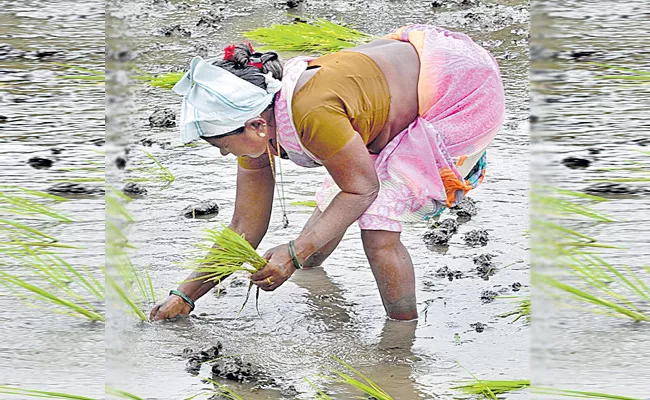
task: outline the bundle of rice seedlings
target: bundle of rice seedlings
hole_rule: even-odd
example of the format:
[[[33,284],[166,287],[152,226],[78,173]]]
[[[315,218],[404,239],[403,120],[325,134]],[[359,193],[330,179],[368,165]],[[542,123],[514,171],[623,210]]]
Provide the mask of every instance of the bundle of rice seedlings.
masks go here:
[[[98,400],[98,399],[77,395],[56,392],[37,390],[28,389],[24,389],[8,386],[0,386],[0,394],[8,395],[21,396],[19,398],[31,397],[35,398],[46,399],[63,399],[86,400]]]
[[[202,275],[191,280],[202,280],[219,282],[233,273],[239,271],[244,271],[251,274],[257,272],[267,264],[267,260],[261,257],[244,237],[226,226],[222,226],[222,228],[212,229],[205,229],[207,243],[196,245],[201,254],[192,259],[189,265],[184,266]]]
[[[516,315],[516,318],[511,321],[511,323],[516,323],[519,319],[524,318],[525,323],[530,323],[531,317],[531,300],[529,298],[518,300],[516,308],[512,311],[497,315],[502,318],[506,318],[511,316]],[[500,296],[497,298],[508,298],[512,296]]]
[[[153,162],[153,165],[147,165],[143,163],[146,166],[139,168],[130,168],[129,171],[140,172],[147,174],[149,177],[137,178],[131,178],[124,180],[128,182],[144,182],[152,180],[166,183],[162,188],[163,189],[167,188],[171,183],[175,181],[175,177],[171,171],[160,163],[152,154],[146,151],[142,150],[145,155]]]
[[[243,36],[262,45],[262,50],[268,50],[325,54],[356,46],[376,38],[367,34],[320,18],[310,23],[297,19],[293,24],[275,24],[267,28],[260,28],[243,33]]]
[[[599,75],[598,78],[603,79],[617,80],[632,81],[640,83],[645,83],[650,82],[650,71],[646,71],[617,66],[603,63],[591,62],[591,64],[599,66],[607,69],[611,71],[621,72],[625,74],[613,75]]]
[[[575,390],[558,389],[547,387],[532,386],[532,392],[536,394],[542,394],[551,395],[574,398],[600,399],[603,400],[607,399],[622,400],[643,400],[643,399],[617,395],[594,392],[581,391]]]
[[[451,388],[468,394],[479,395],[489,399],[497,399],[496,395],[510,392],[524,389],[530,387],[530,380],[482,380],[477,379],[473,380],[460,381],[458,385]]]
[[[47,193],[20,187],[0,185],[0,210],[15,215],[21,215],[41,219],[44,217],[61,222],[72,222],[73,219],[55,210],[46,204],[41,203],[40,201],[51,201],[58,203],[67,201],[67,199]]]

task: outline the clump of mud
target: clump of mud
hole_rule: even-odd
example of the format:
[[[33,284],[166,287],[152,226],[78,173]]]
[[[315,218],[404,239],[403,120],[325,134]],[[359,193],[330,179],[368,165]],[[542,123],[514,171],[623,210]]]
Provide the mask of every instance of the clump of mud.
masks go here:
[[[147,189],[135,182],[129,182],[122,188],[122,192],[130,196],[143,196],[147,194]]]
[[[201,14],[199,19],[196,24],[197,27],[217,28],[221,27],[219,23],[224,19],[223,15],[218,12],[214,10],[210,10],[209,12]],[[219,11],[223,11],[225,7],[220,7]]]
[[[442,246],[446,246],[453,235],[457,232],[458,228],[458,224],[455,220],[451,219],[446,219],[440,222],[435,222],[430,226],[431,230],[427,231],[423,236],[424,242],[429,245]]]
[[[217,202],[213,200],[205,200],[197,203],[193,205],[188,206],[181,211],[182,215],[187,218],[195,218],[201,216],[210,216],[217,215],[219,211],[219,207]]]
[[[189,37],[191,36],[191,32],[181,27],[180,24],[175,24],[177,25],[172,25],[168,27],[162,28],[160,32],[163,36],[170,37]]]
[[[65,196],[66,195],[100,195],[104,194],[104,190],[102,187],[85,185],[81,183],[71,182],[62,182],[54,185],[45,190],[48,192],[57,195]]]
[[[483,290],[480,297],[482,303],[485,304],[492,303],[498,294],[499,293],[489,290]]]
[[[472,198],[465,196],[457,206],[451,207],[450,211],[456,214],[461,222],[470,220],[472,216],[476,215],[478,210],[477,209],[475,201]]]
[[[212,365],[212,376],[242,383],[247,383],[252,382],[258,385],[275,385],[275,380],[269,377],[259,368],[248,362],[244,362],[240,357],[235,356],[233,357],[226,357],[216,360]]]
[[[621,183],[609,182],[600,182],[591,185],[584,189],[587,194],[598,195],[611,194],[618,195],[635,194],[639,193],[639,189],[628,186]]]
[[[450,270],[447,266],[443,266],[445,267],[440,268],[436,271],[435,276],[439,278],[447,278],[449,281],[453,281],[455,279],[459,279],[463,278],[463,274],[462,271],[458,270]]]
[[[463,237],[466,244],[472,247],[486,246],[488,242],[488,232],[483,229],[477,229],[466,233]]]
[[[487,325],[480,322],[478,322],[470,324],[470,328],[471,327],[478,333],[482,333],[485,329],[487,326]]]
[[[212,346],[207,347],[198,351],[190,348],[183,349],[181,356],[188,360],[186,368],[187,371],[194,375],[198,374],[200,370],[202,364],[210,361],[215,360],[219,357],[223,346],[222,346],[221,342],[217,342],[217,344]]]
[[[33,157],[28,160],[28,164],[32,167],[36,169],[47,169],[51,167],[53,165],[54,161],[50,159],[42,157],[34,156],[36,157]]]
[[[512,291],[517,292],[521,290],[521,283],[517,282],[515,282],[511,285]]]
[[[568,168],[573,169],[584,169],[590,166],[591,162],[587,159],[582,158],[578,157],[567,157],[562,160],[562,164]]]
[[[157,107],[153,112],[148,118],[150,126],[155,127],[172,127],[176,126],[176,116],[174,111],[170,108],[163,108]]]
[[[493,265],[491,260],[493,256],[490,254],[481,254],[481,255],[474,257],[473,261],[476,266],[476,270],[481,278],[485,280],[489,280],[489,277],[496,273],[496,269]]]

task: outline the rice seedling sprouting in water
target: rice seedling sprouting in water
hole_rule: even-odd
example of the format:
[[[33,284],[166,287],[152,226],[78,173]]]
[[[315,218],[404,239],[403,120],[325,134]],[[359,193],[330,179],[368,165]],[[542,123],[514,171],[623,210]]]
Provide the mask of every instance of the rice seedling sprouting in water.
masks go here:
[[[310,201],[295,201],[290,203],[291,205],[296,206],[315,207],[317,207],[317,205],[316,201],[312,200],[308,200]]]
[[[552,388],[548,387],[532,386],[531,391],[536,394],[541,394],[573,398],[593,399],[600,400],[606,400],[610,399],[615,400],[643,400],[643,399],[611,394],[584,391],[561,389]]]
[[[646,71],[617,66],[609,64],[601,63],[591,62],[591,64],[602,67],[610,71],[619,72],[615,75],[598,75],[597,77],[601,79],[615,80],[632,81],[639,83],[650,83],[650,71]]]
[[[530,387],[530,380],[482,380],[478,378],[463,366],[458,363],[468,374],[472,376],[473,380],[460,381],[457,386],[452,387],[452,389],[461,391],[465,393],[479,395],[487,399],[498,400],[496,395],[524,389]]]
[[[105,79],[105,75],[104,71],[96,70],[58,62],[54,62],[55,65],[65,68],[68,71],[77,72],[80,74],[70,75],[64,75],[59,78],[65,79],[80,80],[87,81],[91,81],[99,83],[104,83]]]
[[[104,303],[103,277],[84,266],[75,266],[65,261],[55,250],[63,248],[76,248],[73,246],[60,244],[56,238],[28,225],[26,220],[20,222],[4,218],[0,223],[0,235],[9,239],[0,241],[0,267],[0,284],[13,295],[23,300],[31,306],[70,316],[86,318],[92,321],[104,321],[104,316],[99,307]],[[71,222],[71,218],[56,211],[42,202],[47,201],[61,202],[66,199],[29,189],[13,187],[3,187],[0,193],[0,209],[30,221]]]
[[[292,24],[275,24],[267,28],[259,28],[242,34],[247,38],[263,45],[262,50],[271,49],[277,51],[297,52],[326,54],[349,48],[371,41],[374,37],[359,31],[322,19],[318,19],[310,23],[298,19]]]
[[[516,316],[510,323],[514,323],[523,318],[525,323],[530,323],[531,317],[531,301],[529,298],[523,299],[520,298],[517,302],[516,308],[512,311],[500,314],[497,316],[504,318]],[[500,296],[497,298],[509,298],[515,296]]]
[[[132,199],[111,187],[107,192],[106,199],[106,257],[108,268],[105,279],[112,290],[111,295],[122,304],[133,314],[143,321],[147,322],[148,318],[141,309],[143,303],[157,301],[151,278],[146,268],[142,269],[135,267],[130,259],[128,251],[135,247],[128,243],[128,237],[123,233],[122,228],[135,220],[125,208],[124,203],[128,203]]]
[[[19,388],[10,386],[0,386],[0,394],[6,395],[21,396],[15,398],[23,398],[28,397],[32,398],[49,399],[61,399],[84,400],[99,400],[97,399],[79,395],[69,394],[64,393],[40,390],[26,389]]]
[[[175,180],[175,177],[171,171],[160,163],[152,154],[146,151],[142,150],[145,155],[151,160],[153,164],[138,168],[132,168],[128,171],[139,172],[149,175],[147,177],[126,179],[127,182],[143,182],[152,180],[165,183],[162,189],[169,187]]]
[[[329,356],[346,369],[348,371],[344,372],[332,368],[331,372],[336,376],[324,376],[322,377],[334,382],[346,384],[355,388],[377,400],[393,400],[393,398],[383,389],[369,378],[350,365],[333,355]],[[305,377],[305,381],[317,391],[316,397],[314,398],[321,400],[331,400],[333,399]]]

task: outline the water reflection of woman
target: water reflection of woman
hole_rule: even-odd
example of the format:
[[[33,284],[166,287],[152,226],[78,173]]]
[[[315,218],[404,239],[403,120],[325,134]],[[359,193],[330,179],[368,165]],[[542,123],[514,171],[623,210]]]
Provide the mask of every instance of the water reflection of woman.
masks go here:
[[[434,216],[458,202],[484,179],[486,163],[485,150],[498,131],[504,117],[504,93],[497,63],[491,55],[463,34],[425,25],[411,25],[400,29],[385,38],[317,58],[297,57],[282,65],[275,52],[256,53],[248,43],[227,47],[223,58],[206,60],[197,57],[192,60],[190,70],[173,89],[184,96],[181,115],[181,138],[186,142],[201,138],[220,149],[222,155],[232,154],[239,157],[235,208],[230,228],[242,233],[255,249],[266,233],[271,214],[275,181],[275,159],[278,155],[306,168],[324,166],[329,175],[315,196],[318,206],[298,237],[265,253],[269,263],[250,279],[263,290],[272,291],[282,285],[297,268],[319,266],[336,247],[350,225],[358,220],[364,249],[388,316],[398,320],[417,319],[414,270],[409,254],[400,239],[403,224]],[[190,313],[195,301],[210,290],[216,283],[198,280],[181,284],[176,291],[152,310],[151,319],[162,319]]]

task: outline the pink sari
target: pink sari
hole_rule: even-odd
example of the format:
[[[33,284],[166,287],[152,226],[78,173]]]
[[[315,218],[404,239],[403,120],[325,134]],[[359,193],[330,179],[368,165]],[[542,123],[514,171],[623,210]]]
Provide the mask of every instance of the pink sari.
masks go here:
[[[466,193],[482,182],[485,175],[485,149],[498,132],[504,117],[505,103],[503,87],[497,62],[490,54],[465,35],[426,25],[412,25],[398,29],[386,38],[410,42],[416,49],[420,58],[420,73],[418,85],[419,115],[405,130],[400,133],[377,155],[372,155],[381,186],[377,199],[357,220],[361,229],[401,232],[403,222],[418,222],[441,213],[446,208],[458,204]],[[293,123],[291,103],[297,80],[307,67],[310,57],[297,57],[288,61],[284,67],[282,87],[276,98],[275,115],[279,142],[293,162],[304,167],[320,166],[319,160],[303,146]],[[324,210],[341,190],[329,175],[315,195],[319,209]]]

